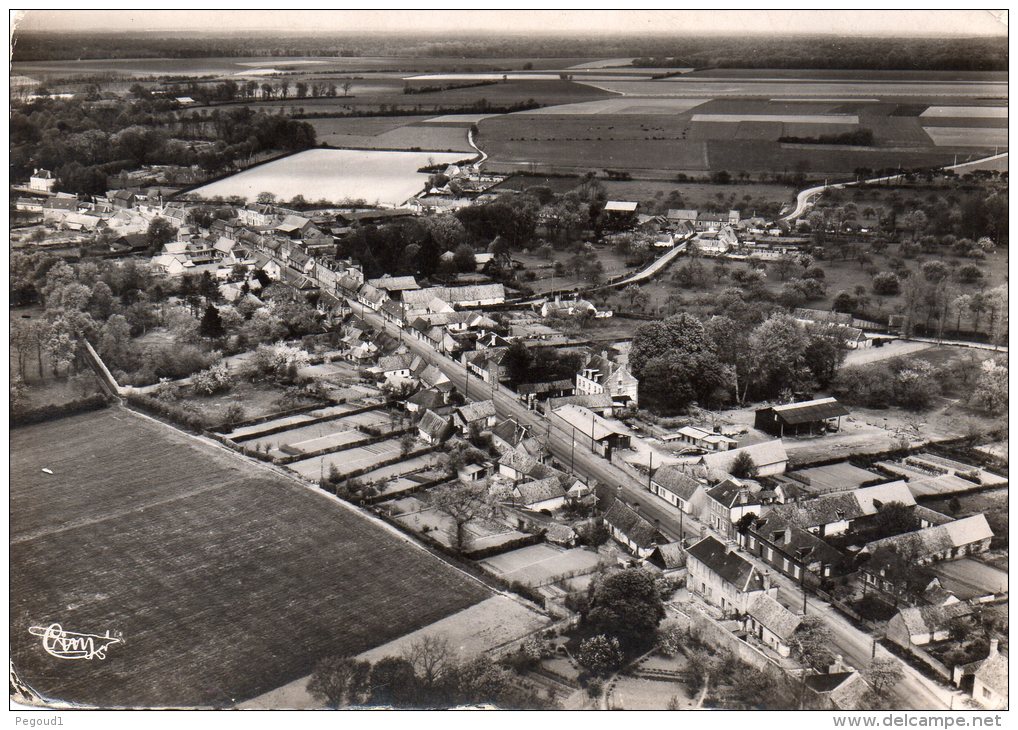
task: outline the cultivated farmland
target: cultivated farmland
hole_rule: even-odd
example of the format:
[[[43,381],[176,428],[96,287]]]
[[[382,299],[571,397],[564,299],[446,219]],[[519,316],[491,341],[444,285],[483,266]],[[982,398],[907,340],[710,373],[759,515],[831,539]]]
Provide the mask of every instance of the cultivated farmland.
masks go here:
[[[238,196],[252,201],[262,191],[273,192],[279,199],[289,199],[299,194],[310,200],[326,199],[334,202],[363,199],[367,202],[398,205],[424,188],[428,175],[416,171],[430,164],[448,164],[473,156],[462,153],[314,149],[276,160],[244,171],[192,191],[193,195],[209,198]]]
[[[345,505],[212,445],[207,445],[129,411],[114,408],[15,430],[11,435],[11,657],[20,679],[45,697],[87,705],[116,706],[228,706],[307,675],[319,657],[331,654],[354,655],[437,621],[492,595],[485,587]],[[123,632],[124,643],[112,646],[105,661],[67,662],[48,656],[28,628],[57,622],[70,632]]]

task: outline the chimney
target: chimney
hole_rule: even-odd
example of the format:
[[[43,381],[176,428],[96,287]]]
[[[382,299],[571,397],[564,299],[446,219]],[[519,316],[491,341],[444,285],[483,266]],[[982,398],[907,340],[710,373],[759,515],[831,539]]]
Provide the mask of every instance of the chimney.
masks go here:
[[[735,547],[735,546],[734,542],[727,542],[725,545],[725,551],[726,555],[730,554],[734,551]]]
[[[990,640],[989,655],[987,656],[991,657],[997,655],[999,650],[999,640],[995,638]]]
[[[829,672],[827,672],[832,674],[847,671],[843,661],[843,656],[840,654],[836,654],[833,664],[829,668]]]
[[[789,545],[791,542],[791,529],[789,528],[784,531],[784,539],[783,541],[785,545]]]
[[[765,571],[761,576],[763,588],[765,592],[770,590],[771,585],[771,580],[770,571]]]

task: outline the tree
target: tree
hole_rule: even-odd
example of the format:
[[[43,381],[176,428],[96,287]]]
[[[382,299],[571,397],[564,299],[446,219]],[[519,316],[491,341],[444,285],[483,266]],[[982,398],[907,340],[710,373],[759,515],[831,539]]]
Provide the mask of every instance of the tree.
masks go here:
[[[454,252],[453,261],[457,270],[464,273],[472,272],[476,270],[476,259],[474,251],[472,247],[465,243],[459,245]]]
[[[834,660],[829,648],[833,645],[833,637],[830,629],[821,617],[814,615],[808,615],[803,618],[790,639],[790,647],[798,659],[805,665],[818,671],[825,670]]]
[[[106,322],[100,331],[98,342],[98,349],[99,353],[109,365],[115,365],[125,370],[130,353],[131,339],[130,325],[123,315],[113,315]]]
[[[630,366],[642,389],[647,390],[649,397],[646,402],[657,403],[665,410],[679,410],[694,400],[706,401],[713,397],[714,392],[724,385],[724,376],[713,345],[703,324],[693,316],[683,313],[660,321],[641,326],[636,332],[630,354]]]
[[[426,635],[410,644],[403,652],[402,656],[413,668],[425,691],[433,689],[450,667],[454,659],[454,653],[448,641],[443,637],[431,635]]]
[[[874,293],[884,296],[893,296],[900,293],[900,280],[893,272],[880,272],[874,276],[872,283],[872,289]]]
[[[603,634],[599,634],[580,642],[577,656],[577,660],[596,676],[607,676],[619,668],[623,664],[624,656],[617,638],[607,636]]]
[[[403,658],[385,657],[373,665],[368,682],[370,704],[377,706],[410,707],[416,706],[420,695],[418,679],[410,662]]]
[[[206,309],[200,322],[198,331],[201,336],[212,339],[217,339],[223,337],[226,333],[223,323],[218,310],[214,305],[209,304]]]
[[[161,217],[155,217],[149,224],[146,234],[148,244],[151,251],[156,252],[162,248],[167,243],[173,241],[177,231],[167,220]]]
[[[904,679],[904,673],[899,661],[890,657],[885,658],[876,658],[871,661],[869,667],[864,671],[863,676],[880,698],[888,697],[896,685]]]
[[[591,585],[590,609],[583,620],[595,633],[602,633],[611,638],[617,638],[623,651],[632,652],[644,647],[653,640],[659,623],[664,616],[663,602],[652,575],[640,569],[631,568],[603,577]]]
[[[513,387],[529,382],[530,375],[533,362],[533,357],[530,350],[522,340],[517,339],[512,342],[508,348],[504,357],[504,363],[508,377]]]
[[[1009,391],[1008,386],[1008,368],[1006,362],[1002,365],[992,359],[983,362],[980,368],[981,373],[972,392],[970,402],[972,406],[991,415],[997,415],[1007,412]]]
[[[326,657],[318,662],[308,683],[308,690],[313,696],[326,702],[328,707],[333,708],[361,703],[370,670],[370,663],[347,657]]]
[[[888,537],[915,531],[921,528],[920,520],[911,507],[898,502],[893,502],[880,505],[875,515],[870,519],[869,528],[881,538]]]
[[[401,456],[405,458],[413,449],[416,440],[414,435],[411,431],[402,435],[400,439],[400,450]]]
[[[758,471],[757,466],[748,452],[740,452],[733,461],[730,472],[734,477],[742,479],[752,479],[757,475]]]
[[[494,507],[489,498],[486,484],[466,484],[458,483],[436,489],[433,493],[432,505],[438,510],[452,519],[454,527],[454,547],[458,550],[463,550],[466,542],[466,527],[475,520],[484,518],[492,514]]]

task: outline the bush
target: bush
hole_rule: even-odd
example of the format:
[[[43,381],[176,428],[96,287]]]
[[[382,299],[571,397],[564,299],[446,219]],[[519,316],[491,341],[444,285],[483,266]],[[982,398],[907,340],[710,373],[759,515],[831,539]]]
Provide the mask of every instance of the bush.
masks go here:
[[[610,637],[600,634],[584,640],[580,643],[577,657],[578,661],[596,676],[604,676],[611,673],[620,667],[624,658],[618,639],[614,637]]]
[[[878,274],[873,278],[872,287],[874,293],[884,296],[892,296],[900,293],[900,279],[894,274],[890,272],[883,272]]]
[[[973,284],[983,279],[983,272],[975,264],[968,264],[959,268],[956,275],[959,282],[966,284]]]
[[[166,419],[193,431],[204,431],[211,425],[208,417],[191,404],[168,403],[144,394],[128,394],[127,399],[129,404],[141,410]]]
[[[198,372],[192,378],[192,385],[195,392],[201,395],[211,395],[218,392],[228,390],[232,386],[233,378],[227,366],[223,361],[207,369]]]
[[[245,409],[239,404],[234,403],[229,405],[226,409],[223,417],[224,423],[228,424],[237,423],[245,420],[246,416]]]
[[[105,395],[95,394],[90,396],[60,404],[50,404],[34,409],[20,413],[12,413],[10,420],[11,427],[18,427],[62,418],[76,414],[88,412],[105,408],[109,403]]]

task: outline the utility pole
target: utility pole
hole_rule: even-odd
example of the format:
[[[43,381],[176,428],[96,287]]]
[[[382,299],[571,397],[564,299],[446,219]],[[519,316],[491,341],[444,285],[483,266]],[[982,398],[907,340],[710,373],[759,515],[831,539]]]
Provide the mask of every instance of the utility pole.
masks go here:
[[[575,445],[575,434],[576,430],[575,425],[572,425],[571,451],[570,454],[570,472],[574,474],[574,467]]]
[[[807,613],[807,595],[805,583],[805,579],[806,571],[804,565],[800,570],[800,586],[802,591],[803,605],[803,615],[805,616]]]

